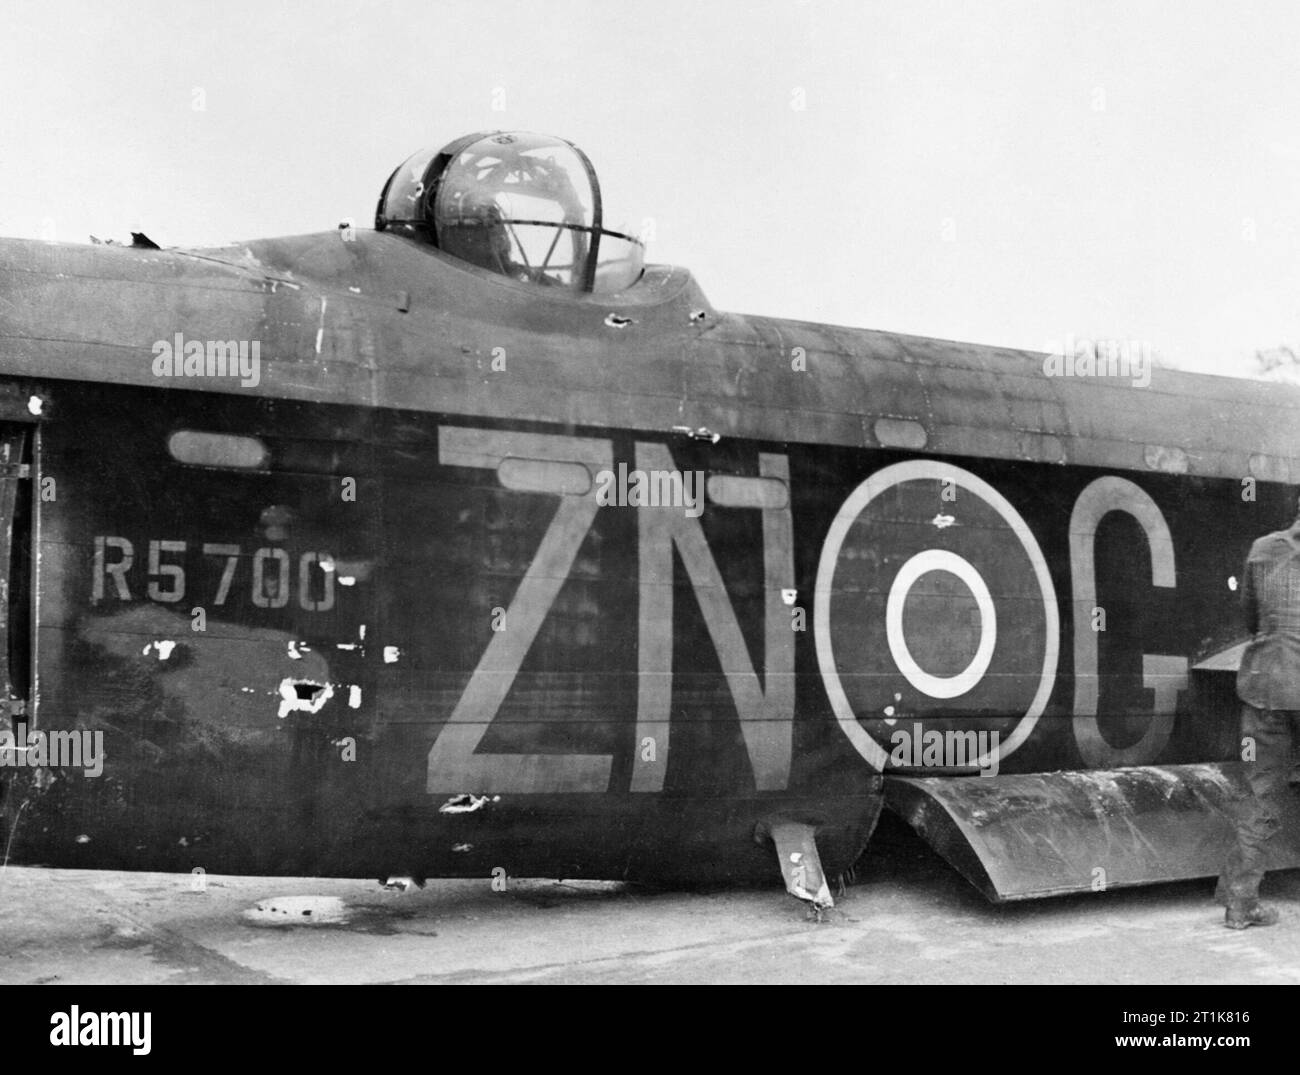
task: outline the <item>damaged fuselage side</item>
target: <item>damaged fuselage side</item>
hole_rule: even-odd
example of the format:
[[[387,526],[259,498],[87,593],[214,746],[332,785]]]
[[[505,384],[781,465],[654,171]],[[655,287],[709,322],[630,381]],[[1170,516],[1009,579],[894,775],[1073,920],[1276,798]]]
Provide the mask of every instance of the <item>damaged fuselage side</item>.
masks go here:
[[[347,230],[202,253],[0,240],[0,514],[6,527],[4,616],[9,735],[0,745],[7,861],[154,870],[345,876],[563,876],[703,883],[765,879],[775,850],[788,888],[819,906],[863,851],[886,799],[995,899],[1085,889],[1114,862],[1114,883],[1142,883],[1205,870],[1217,851],[1164,855],[1193,829],[1222,843],[1236,775],[1235,710],[1220,673],[1195,673],[1196,661],[1236,641],[1234,580],[1252,539],[1289,519],[1300,469],[1296,389],[1155,370],[1147,386],[1046,376],[1041,355],[716,312],[687,272],[655,266],[613,293],[537,287],[391,233]],[[103,771],[28,762],[32,734],[100,732]],[[996,866],[1051,847],[1055,866],[1019,871]],[[1104,779],[1062,778],[1058,770],[1119,772]]]
[[[734,498],[785,480],[758,476],[787,459],[752,441],[713,447],[662,429],[652,437],[620,428],[613,394],[603,420],[576,422],[569,397],[555,423],[457,411],[480,391],[498,339],[516,355],[524,394],[555,360],[529,353],[526,311],[511,288],[371,233],[275,243],[245,264],[223,264],[185,254],[9,242],[1,259],[6,417],[31,440],[33,457],[18,490],[30,503],[14,546],[37,551],[38,570],[13,601],[35,610],[25,650],[36,677],[17,722],[25,729],[83,728],[103,734],[103,774],[14,762],[0,767],[10,862],[190,871],[375,876],[563,875],[687,882],[764,879],[774,874],[764,823],[783,820],[816,826],[827,868],[846,869],[863,849],[882,804],[879,780],[832,725],[796,727],[795,636],[781,591],[795,583],[790,504],[738,504],[705,517],[688,504],[598,506],[591,478],[615,453],[729,477]],[[172,339],[178,322],[189,339],[257,337],[262,360],[256,387],[227,376],[159,377],[152,348],[100,338],[109,323],[133,339]],[[416,267],[468,287],[458,308],[473,310],[480,289],[514,307],[500,330],[466,316],[447,355],[432,340],[448,296],[398,313],[389,284]],[[261,258],[297,260],[337,259],[323,294],[294,267],[271,269]],[[689,278],[679,273],[646,307],[699,305]],[[703,585],[672,578],[675,545],[690,571],[712,572]],[[423,410],[426,388],[458,410]],[[560,347],[567,338],[554,323],[535,337]],[[574,339],[594,359],[600,341]],[[87,342],[67,344],[73,322]]]

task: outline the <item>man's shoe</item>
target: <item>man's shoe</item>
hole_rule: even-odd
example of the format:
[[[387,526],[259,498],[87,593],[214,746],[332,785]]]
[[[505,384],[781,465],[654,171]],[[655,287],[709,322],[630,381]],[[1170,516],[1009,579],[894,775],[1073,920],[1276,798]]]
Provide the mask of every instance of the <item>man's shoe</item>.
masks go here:
[[[1278,913],[1275,909],[1261,905],[1257,900],[1246,904],[1228,905],[1225,915],[1225,927],[1240,930],[1253,926],[1266,926],[1274,924],[1278,921]]]

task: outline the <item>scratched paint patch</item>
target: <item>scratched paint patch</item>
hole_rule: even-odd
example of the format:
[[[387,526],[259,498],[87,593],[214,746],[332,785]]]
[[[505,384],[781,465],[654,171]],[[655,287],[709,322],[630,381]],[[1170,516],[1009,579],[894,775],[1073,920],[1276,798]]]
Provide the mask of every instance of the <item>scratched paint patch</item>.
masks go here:
[[[477,796],[470,794],[460,794],[448,799],[439,809],[440,813],[450,814],[469,813],[477,811],[483,807],[490,801],[500,802],[500,795],[490,799],[487,795]]]
[[[341,924],[348,921],[350,914],[349,909],[338,896],[279,896],[260,901],[242,913],[244,920],[251,925],[279,927]]]
[[[146,659],[160,672],[155,681],[168,710],[183,715],[177,749],[201,748],[218,754],[231,745],[250,746],[261,742],[282,699],[278,686],[290,675],[293,681],[327,685],[333,681],[328,661],[319,649],[294,660],[287,655],[288,642],[296,640],[289,632],[240,626],[237,638],[215,633],[218,617],[208,617],[208,634],[191,636],[190,617],[155,606],[125,607],[106,615],[86,615],[78,626],[78,639],[93,649],[94,656],[60,687],[65,691],[87,693],[97,688],[106,668],[136,667]],[[151,643],[180,639],[165,662]],[[141,694],[135,712],[146,713],[159,702]],[[142,658],[142,646],[150,642],[149,653]]]

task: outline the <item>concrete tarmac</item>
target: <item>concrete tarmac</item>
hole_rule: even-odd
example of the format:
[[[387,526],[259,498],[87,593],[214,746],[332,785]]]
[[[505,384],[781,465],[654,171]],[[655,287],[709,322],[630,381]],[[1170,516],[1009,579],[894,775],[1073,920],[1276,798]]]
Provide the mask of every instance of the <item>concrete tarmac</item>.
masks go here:
[[[1300,870],[1270,875],[1263,892],[1282,912],[1277,926],[1226,931],[1210,879],[994,907],[916,839],[893,834],[858,863],[858,877],[823,923],[807,922],[803,907],[779,888],[670,893],[607,882],[508,879],[505,892],[493,891],[490,880],[431,880],[423,891],[389,892],[372,881],[206,876],[201,892],[190,875],[11,867],[0,872],[0,982],[12,984],[361,983],[875,983],[1278,983],[1300,983]]]

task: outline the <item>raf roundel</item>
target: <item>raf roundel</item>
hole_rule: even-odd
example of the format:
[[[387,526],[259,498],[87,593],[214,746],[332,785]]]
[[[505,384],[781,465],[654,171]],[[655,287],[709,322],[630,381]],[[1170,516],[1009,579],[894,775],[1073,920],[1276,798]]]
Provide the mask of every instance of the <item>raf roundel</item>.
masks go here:
[[[886,467],[859,483],[833,518],[822,549],[815,586],[814,635],[820,671],[835,716],[855,749],[879,772],[887,768],[891,733],[900,723],[943,729],[999,731],[1001,758],[1011,753],[1030,735],[1053,690],[1059,652],[1059,611],[1046,561],[1028,525],[1006,498],[971,472],[936,460],[911,460]]]

